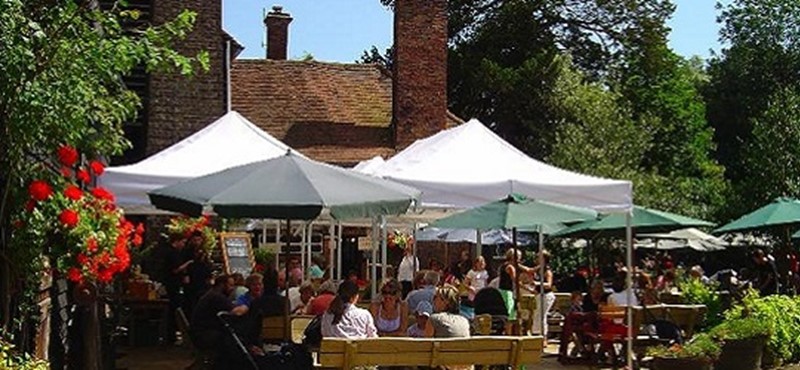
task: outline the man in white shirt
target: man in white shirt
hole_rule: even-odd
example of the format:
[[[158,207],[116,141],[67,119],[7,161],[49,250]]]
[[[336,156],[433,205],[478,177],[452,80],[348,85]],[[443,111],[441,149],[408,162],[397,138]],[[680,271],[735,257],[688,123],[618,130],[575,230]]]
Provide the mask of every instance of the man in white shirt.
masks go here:
[[[612,284],[613,293],[609,295],[607,301],[609,305],[616,306],[637,306],[640,304],[636,296],[634,291],[629,291],[626,287],[626,279],[627,275],[625,271],[618,271],[616,274]]]
[[[415,274],[419,269],[419,261],[413,254],[413,249],[411,245],[406,245],[404,252],[404,256],[400,263],[398,270],[397,278],[402,287],[402,297],[404,300],[413,288],[413,282]]]

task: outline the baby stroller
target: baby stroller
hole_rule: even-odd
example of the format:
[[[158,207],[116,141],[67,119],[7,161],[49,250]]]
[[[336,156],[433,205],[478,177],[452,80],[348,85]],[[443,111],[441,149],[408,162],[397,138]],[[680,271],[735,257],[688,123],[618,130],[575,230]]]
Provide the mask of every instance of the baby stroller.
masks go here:
[[[220,312],[217,316],[221,321],[226,330],[228,337],[230,343],[226,343],[226,347],[234,356],[227,356],[226,360],[231,362],[225,364],[224,368],[238,368],[258,370],[260,369],[279,370],[305,370],[313,367],[313,360],[309,352],[302,346],[291,343],[286,343],[282,345],[278,351],[265,352],[262,354],[252,354],[244,343],[234,327],[231,323],[236,317],[227,312]]]

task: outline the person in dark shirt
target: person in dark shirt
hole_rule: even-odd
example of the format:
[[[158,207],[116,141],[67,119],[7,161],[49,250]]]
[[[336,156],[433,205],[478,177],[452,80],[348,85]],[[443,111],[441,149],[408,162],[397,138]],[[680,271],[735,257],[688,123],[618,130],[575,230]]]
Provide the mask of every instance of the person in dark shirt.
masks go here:
[[[190,333],[194,346],[202,350],[211,350],[218,347],[222,341],[225,330],[217,315],[220,312],[232,312],[234,305],[229,298],[234,286],[233,278],[227,275],[221,275],[215,279],[213,287],[205,294],[199,300],[191,317],[190,326]]]
[[[201,297],[209,290],[213,267],[207,252],[202,245],[198,246],[191,246],[193,255],[192,262],[187,269],[187,275],[189,279],[188,283],[184,287],[187,311],[190,315],[195,306]]]
[[[752,286],[759,291],[763,296],[779,293],[779,276],[774,258],[766,253],[761,249],[756,249],[753,254],[754,267],[755,273],[755,279]]]
[[[287,298],[281,295],[278,289],[278,273],[273,269],[268,269],[264,274],[263,286],[264,286],[262,295],[257,299],[253,300],[250,306],[250,310],[256,310],[262,317],[281,316],[285,315],[287,311]]]
[[[164,284],[169,302],[169,314],[166,321],[167,331],[167,343],[173,343],[176,339],[176,334],[175,311],[183,305],[183,299],[182,288],[188,267],[191,263],[185,252],[185,238],[180,234],[171,234],[168,239],[169,245],[165,258]]]
[[[454,262],[450,268],[450,272],[459,282],[463,282],[467,272],[471,269],[472,265],[472,260],[470,256],[470,252],[467,250],[462,250],[460,255],[460,259]]]
[[[602,280],[595,280],[591,285],[589,293],[584,296],[579,312],[572,312],[567,315],[562,330],[559,351],[559,361],[564,362],[569,360],[567,352],[570,342],[574,342],[575,338],[582,339],[586,332],[596,331],[598,320],[597,313],[601,304],[605,304],[609,294],[604,291]],[[579,341],[575,344],[585,343],[585,341]],[[578,351],[583,351],[583,348],[577,348]]]

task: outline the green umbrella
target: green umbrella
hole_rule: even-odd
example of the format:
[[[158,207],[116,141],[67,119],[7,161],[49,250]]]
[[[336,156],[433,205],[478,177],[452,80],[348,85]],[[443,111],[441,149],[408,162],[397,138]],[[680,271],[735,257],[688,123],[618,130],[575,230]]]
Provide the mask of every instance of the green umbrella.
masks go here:
[[[632,214],[631,227],[638,232],[647,233],[664,232],[691,227],[706,227],[713,226],[713,223],[668,212],[650,209],[638,206],[634,206]],[[590,239],[603,235],[612,236],[616,236],[625,232],[625,215],[621,214],[613,214],[596,220],[591,220],[580,223],[561,230],[553,234],[553,236],[564,237],[576,237]]]
[[[485,230],[496,229],[529,228],[542,225],[550,225],[562,223],[578,222],[597,217],[597,213],[593,210],[543,201],[530,199],[520,194],[511,194],[506,198],[458,213],[436,221],[430,225],[436,227],[454,229],[472,228]]]
[[[772,202],[721,227],[713,231],[714,234],[741,231],[749,231],[779,226],[789,227],[793,224],[800,223],[800,200],[794,198],[784,197],[776,199]]]
[[[220,216],[232,218],[258,218],[311,220],[319,216],[323,209],[328,209],[333,218],[341,220],[404,213],[419,194],[417,190],[403,185],[304,158],[289,151],[286,155],[268,160],[256,162],[228,169],[148,192],[152,204],[158,208],[197,216],[205,210],[211,210]]]
[[[494,229],[512,229],[512,243],[516,247],[517,229],[535,227],[539,237],[539,248],[540,278],[544,280],[544,266],[541,262],[543,257],[543,240],[544,228],[560,223],[567,223],[578,222],[598,217],[594,210],[526,198],[523,194],[512,194],[501,200],[493,202],[435,221],[430,226],[444,228],[473,228],[485,230]],[[547,324],[544,318],[544,310],[540,310],[542,327]],[[519,272],[516,276],[517,295],[519,298]],[[517,268],[518,262],[515,253],[514,258],[515,269]],[[540,289],[542,296],[544,295],[544,290]]]

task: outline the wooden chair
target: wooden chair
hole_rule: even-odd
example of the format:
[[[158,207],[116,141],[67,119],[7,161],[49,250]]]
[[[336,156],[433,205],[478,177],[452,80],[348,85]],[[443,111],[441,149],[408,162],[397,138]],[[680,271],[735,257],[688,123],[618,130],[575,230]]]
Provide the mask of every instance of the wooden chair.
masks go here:
[[[281,316],[272,316],[270,317],[265,317],[262,322],[261,338],[266,342],[279,343],[290,339],[289,330],[287,326],[288,318]]]
[[[640,307],[635,307],[600,305],[598,313],[600,322],[599,329],[596,333],[586,333],[586,336],[592,340],[591,344],[595,349],[595,360],[602,360],[604,356],[608,356],[615,367],[624,363],[626,350],[625,348],[628,338],[628,329],[626,323],[626,319],[628,310],[633,310],[632,337],[636,340],[644,315]]]
[[[487,336],[492,334],[492,316],[488,314],[482,314],[480,315],[476,315],[473,322],[473,327],[475,335]]]

